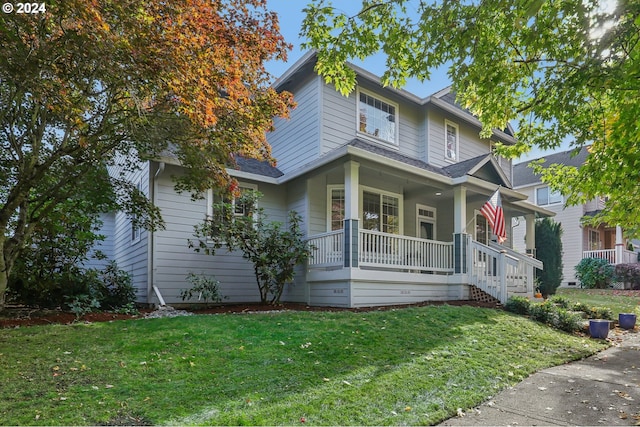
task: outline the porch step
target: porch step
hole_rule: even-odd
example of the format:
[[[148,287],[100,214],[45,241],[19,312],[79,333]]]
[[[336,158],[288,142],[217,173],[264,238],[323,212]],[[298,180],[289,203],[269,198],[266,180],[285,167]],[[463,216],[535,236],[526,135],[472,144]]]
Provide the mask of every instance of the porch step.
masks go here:
[[[487,303],[493,303],[500,304],[500,301],[477,287],[474,285],[470,285],[470,300],[477,301]]]

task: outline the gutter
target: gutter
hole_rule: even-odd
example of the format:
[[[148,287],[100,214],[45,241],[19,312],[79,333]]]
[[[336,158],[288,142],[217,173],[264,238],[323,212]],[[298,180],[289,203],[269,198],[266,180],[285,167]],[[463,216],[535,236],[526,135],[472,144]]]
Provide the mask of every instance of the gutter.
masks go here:
[[[148,253],[147,272],[147,304],[151,304],[152,294],[155,289],[158,289],[154,286],[155,268],[155,253],[156,255],[155,246],[155,232],[149,230],[148,235],[148,248],[147,255]],[[158,167],[152,179],[150,187],[150,199],[153,205],[157,204],[155,199],[158,189],[158,179],[165,169],[165,162],[159,162]],[[161,305],[164,305],[164,301],[157,291]]]

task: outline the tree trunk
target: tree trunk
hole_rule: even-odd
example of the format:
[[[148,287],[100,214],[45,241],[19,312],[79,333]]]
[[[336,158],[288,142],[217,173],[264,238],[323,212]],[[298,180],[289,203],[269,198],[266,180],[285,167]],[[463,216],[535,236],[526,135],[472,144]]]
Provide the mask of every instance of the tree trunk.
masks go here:
[[[8,280],[10,269],[5,259],[5,254],[4,245],[6,238],[4,232],[0,232],[0,311],[4,310],[5,302],[5,297],[8,284]]]

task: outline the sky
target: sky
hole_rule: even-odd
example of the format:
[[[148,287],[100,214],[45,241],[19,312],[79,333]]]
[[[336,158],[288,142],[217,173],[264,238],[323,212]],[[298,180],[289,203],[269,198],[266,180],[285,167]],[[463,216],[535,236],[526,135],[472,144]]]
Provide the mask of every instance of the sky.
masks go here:
[[[299,35],[304,15],[302,10],[308,4],[308,0],[267,0],[267,5],[269,9],[276,12],[279,16],[280,27],[281,33],[287,42],[293,45],[293,49],[289,52],[287,64],[281,61],[272,61],[267,64],[267,70],[275,77],[279,77],[301,57],[306,51],[301,50],[300,45],[304,40],[300,39]],[[430,81],[420,82],[415,79],[409,81],[403,88],[419,97],[424,98],[452,84],[444,69],[433,70]],[[361,62],[353,61],[357,65],[376,75],[381,76],[385,70],[384,56],[378,55]],[[342,9],[353,15],[359,10],[360,0],[343,0],[333,2],[338,9]],[[514,159],[514,163],[534,159],[551,153],[568,149],[568,143],[566,147],[553,150],[542,151],[535,149],[518,159]]]

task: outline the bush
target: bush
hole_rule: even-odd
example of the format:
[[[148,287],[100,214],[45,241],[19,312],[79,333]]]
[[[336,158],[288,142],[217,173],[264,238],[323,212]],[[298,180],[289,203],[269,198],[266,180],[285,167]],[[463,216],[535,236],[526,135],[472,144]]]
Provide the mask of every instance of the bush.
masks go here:
[[[135,289],[133,286],[131,276],[126,272],[119,269],[115,261],[110,261],[105,268],[105,269],[98,273],[99,280],[95,282],[96,292],[102,308],[110,310],[116,310],[134,304],[136,299]]]
[[[571,306],[571,301],[565,297],[563,297],[558,295],[554,295],[549,299],[551,303],[555,304],[555,305],[564,309],[569,309]]]
[[[23,275],[15,276],[10,285],[10,295],[11,301],[29,306],[44,308],[66,308],[79,316],[98,309],[117,310],[126,307],[131,307],[135,302],[135,292],[130,275],[123,270],[119,270],[116,263],[112,261],[103,270],[91,269],[82,269],[74,265],[66,266],[58,271],[53,272],[46,278],[32,276],[22,270]]]
[[[632,263],[630,264],[619,264],[615,266],[615,273],[616,281],[623,282],[625,285],[625,289],[632,289],[636,290],[640,289],[640,263]]]
[[[539,304],[531,304],[530,309],[530,315],[532,319],[542,323],[550,325],[554,325],[556,320],[556,307],[552,304],[546,301]]]
[[[511,296],[505,304],[505,309],[510,312],[517,314],[524,315],[528,315],[530,309],[531,303],[529,299],[525,297],[519,296]]]
[[[599,258],[584,258],[575,266],[576,276],[581,283],[582,287],[589,289],[597,288],[599,289],[608,288],[615,276],[614,267],[606,260]]]
[[[562,308],[557,308],[556,313],[556,317],[554,326],[561,330],[571,333],[579,331],[583,329],[583,318],[579,314],[567,310]]]
[[[562,242],[561,238],[563,231],[560,223],[558,223],[549,218],[545,218],[535,222],[535,230],[536,257],[544,263],[544,270],[536,270],[536,277],[539,282],[538,288],[544,298],[554,294],[561,283],[563,266],[562,259]]]
[[[222,297],[219,291],[219,281],[209,276],[202,275],[197,275],[193,273],[189,273],[187,279],[192,285],[192,287],[185,290],[181,290],[180,295],[183,301],[193,298],[194,295],[198,294],[198,301],[203,300],[205,304],[214,303],[220,303],[224,297]]]
[[[532,319],[551,326],[557,329],[572,333],[582,330],[584,321],[580,314],[570,311],[555,304],[549,300],[539,304],[531,304],[530,313]]]

